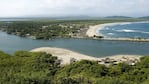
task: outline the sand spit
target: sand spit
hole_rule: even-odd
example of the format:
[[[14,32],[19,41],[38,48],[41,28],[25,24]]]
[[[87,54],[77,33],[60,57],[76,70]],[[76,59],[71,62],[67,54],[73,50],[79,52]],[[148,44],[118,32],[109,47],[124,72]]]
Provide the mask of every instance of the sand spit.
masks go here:
[[[53,56],[57,56],[60,61],[61,59],[61,63],[62,65],[69,64],[72,62],[76,61],[85,60],[92,60],[96,61],[100,64],[108,65],[111,64],[116,64],[124,62],[130,65],[134,65],[137,61],[138,62],[141,56],[135,55],[120,55],[110,56],[99,58],[91,56],[86,55],[72,51],[66,49],[51,47],[40,47],[42,48],[37,48],[30,51],[33,52],[44,52],[52,54]]]

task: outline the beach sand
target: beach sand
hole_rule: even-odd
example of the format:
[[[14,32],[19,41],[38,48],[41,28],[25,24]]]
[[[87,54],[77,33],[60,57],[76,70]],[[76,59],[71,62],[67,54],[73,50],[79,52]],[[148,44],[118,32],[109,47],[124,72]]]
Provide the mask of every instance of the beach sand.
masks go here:
[[[62,60],[62,64],[69,64],[71,59],[73,58],[77,60],[77,61],[80,60],[86,59],[87,60],[97,60],[98,58],[85,55],[72,51],[65,49],[53,47],[44,47],[40,48],[37,48],[30,51],[33,52],[44,52],[54,55],[52,56],[57,56],[59,60],[60,58]]]
[[[54,55],[52,56],[57,56],[60,61],[61,59],[61,63],[62,65],[69,64],[70,64],[72,59],[75,59],[75,61],[86,60],[93,60],[99,62],[99,64],[103,64],[108,65],[108,63],[112,62],[117,63],[125,62],[131,65],[133,63],[134,63],[138,62],[141,56],[135,55],[120,55],[110,56],[98,58],[96,57],[86,55],[76,52],[61,48],[51,47],[40,47],[42,48],[37,48],[30,51],[33,52],[44,52]]]
[[[99,33],[96,31],[101,28],[100,26],[102,25],[96,25],[94,26],[90,26],[86,33],[87,36],[90,37],[94,37],[94,35],[99,36]]]

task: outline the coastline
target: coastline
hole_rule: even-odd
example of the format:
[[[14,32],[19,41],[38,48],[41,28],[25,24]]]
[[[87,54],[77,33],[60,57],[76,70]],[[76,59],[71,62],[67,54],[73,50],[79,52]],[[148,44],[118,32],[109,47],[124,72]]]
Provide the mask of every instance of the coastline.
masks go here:
[[[86,55],[80,53],[65,49],[61,48],[51,47],[40,47],[42,48],[37,48],[30,51],[33,52],[44,52],[54,55],[52,56],[57,56],[60,61],[61,59],[61,65],[64,65],[69,64],[73,61],[87,60],[96,61],[99,63],[97,64],[102,64],[106,65],[115,64],[122,63],[122,62],[126,63],[130,65],[133,65],[139,61],[141,56],[137,55],[115,55],[113,56],[99,57],[100,58]]]
[[[118,25],[122,25],[134,23],[149,23],[148,21],[146,22],[121,22],[107,23],[97,25],[93,26],[90,26],[86,33],[86,36],[90,37],[88,38],[99,39],[105,40],[116,41],[127,41],[142,42],[149,42],[149,39],[147,38],[120,38],[122,37],[118,38],[114,38],[112,37],[113,38],[109,37],[104,36],[101,32],[100,34],[100,29],[101,31],[104,27],[105,29],[105,26],[111,26]],[[102,38],[97,38],[99,37],[104,37]]]
[[[149,38],[131,38],[117,37],[119,38],[111,37],[107,37],[100,32],[100,29],[101,31],[104,27],[105,29],[105,26],[111,26],[118,25],[122,25],[134,23],[149,23],[149,21],[139,21],[137,22],[120,22],[106,23],[96,25],[92,26],[89,26],[89,28],[84,28],[84,29],[80,31],[82,32],[77,34],[79,35],[74,36],[72,36],[68,37],[70,36],[66,37],[57,37],[46,39],[42,39],[44,40],[48,40],[60,38],[69,38],[84,39],[86,38],[89,39],[87,38],[91,39],[89,38],[94,39],[98,39],[110,41],[126,41],[141,42],[149,42]],[[32,36],[29,35],[25,36],[26,38],[30,38],[34,40],[39,40],[41,39],[37,39],[36,36]],[[11,34],[13,35],[17,35],[16,36],[22,37],[24,36],[20,36],[18,34]],[[1,31],[7,33],[6,31],[0,30]]]
[[[90,37],[94,37],[94,35],[99,36],[105,36],[98,31],[102,30],[105,26],[112,26],[120,24],[120,25],[129,24],[132,22],[115,22],[113,23],[105,23],[93,26],[90,26],[86,33],[87,36]]]

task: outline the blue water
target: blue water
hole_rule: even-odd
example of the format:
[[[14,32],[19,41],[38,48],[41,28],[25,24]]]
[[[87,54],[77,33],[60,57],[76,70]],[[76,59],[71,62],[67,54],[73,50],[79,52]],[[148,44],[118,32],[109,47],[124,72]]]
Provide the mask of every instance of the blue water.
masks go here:
[[[122,25],[122,24],[111,26],[104,26],[106,27],[99,31],[101,32],[101,33],[107,37],[112,37],[116,38],[114,37],[118,38],[116,37],[129,38],[149,38],[149,23],[146,22],[142,23],[144,22],[140,23],[136,23],[126,24]]]
[[[8,53],[12,54],[16,51],[19,50],[26,50],[28,51],[35,48],[42,47],[56,47],[68,49],[78,52],[88,55],[94,56],[97,57],[101,57],[113,55],[122,54],[131,54],[146,55],[148,54],[149,56],[149,42],[136,42],[118,41],[105,41],[101,40],[83,39],[63,39],[45,40],[34,40],[27,38],[22,38],[14,35],[10,35],[0,31],[0,50]]]

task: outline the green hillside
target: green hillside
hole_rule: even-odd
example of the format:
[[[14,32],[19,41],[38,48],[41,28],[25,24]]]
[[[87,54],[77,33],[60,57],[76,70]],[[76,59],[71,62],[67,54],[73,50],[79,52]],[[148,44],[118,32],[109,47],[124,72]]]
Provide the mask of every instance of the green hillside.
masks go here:
[[[141,61],[134,66],[131,66],[123,63],[116,65],[111,65],[108,67],[101,65],[94,61],[83,60],[78,62],[71,63],[70,65],[60,66],[59,60],[55,57],[50,54],[42,53],[35,53],[23,51],[18,51],[13,54],[15,55],[10,55],[3,52],[0,52],[0,84],[148,84],[149,80],[149,57],[147,56],[141,58]]]

